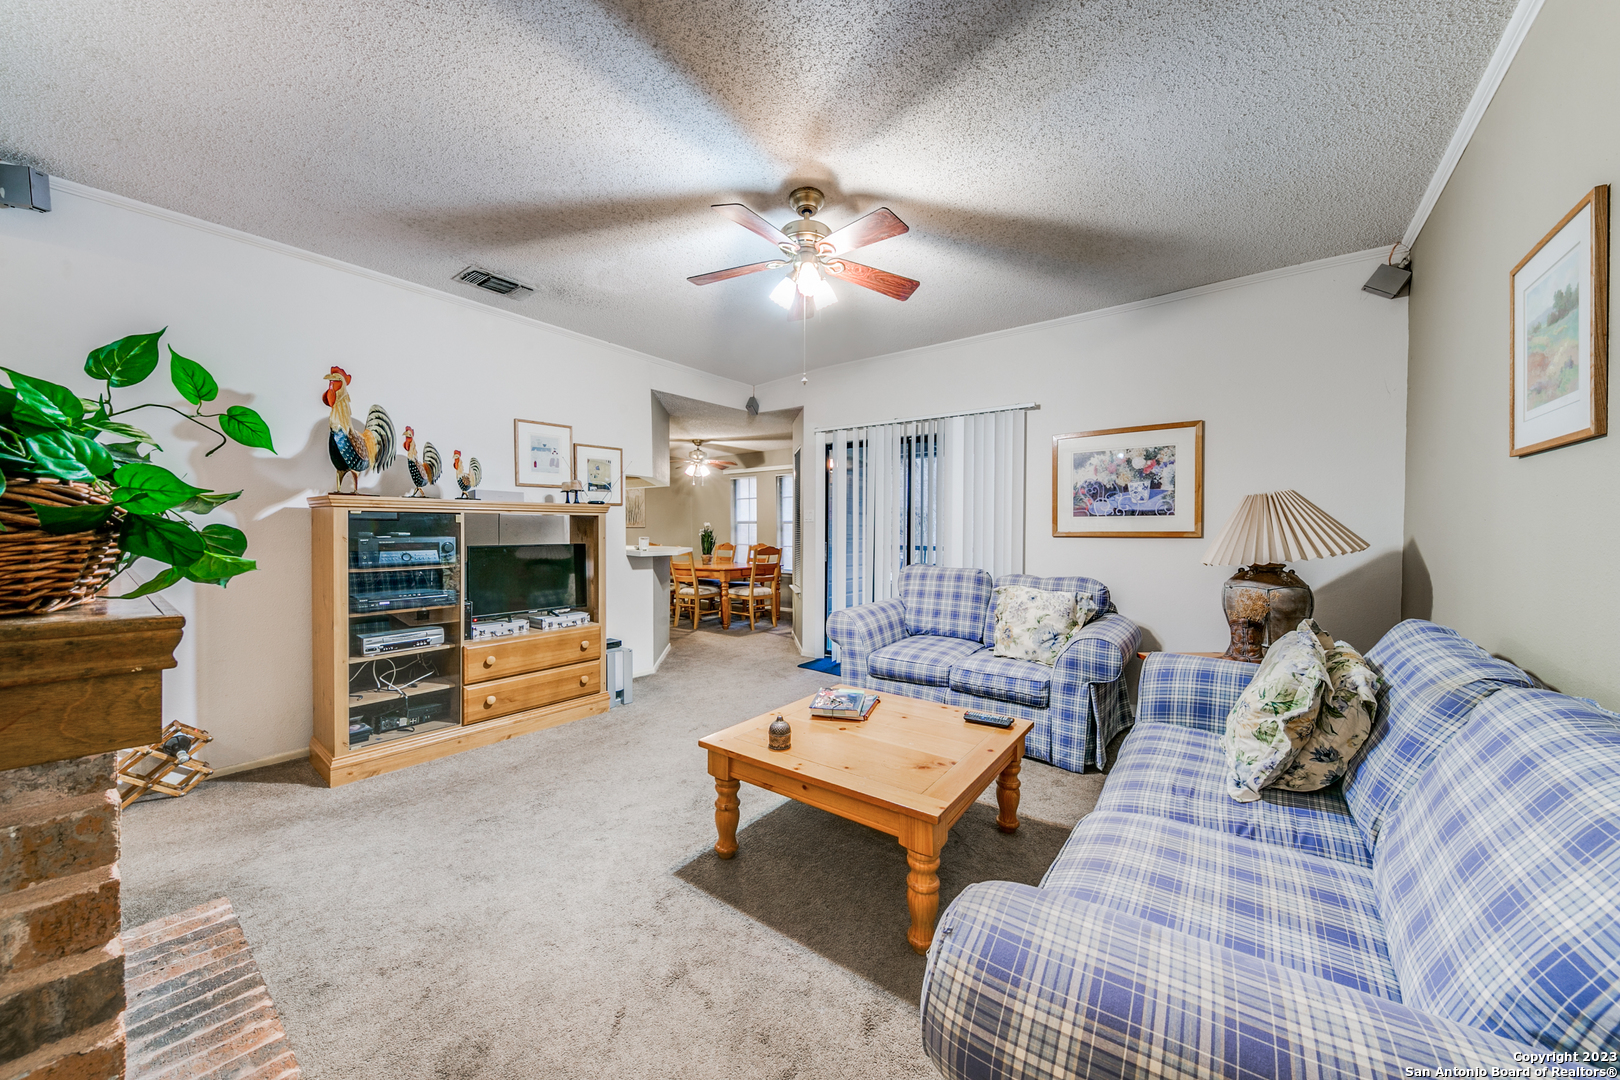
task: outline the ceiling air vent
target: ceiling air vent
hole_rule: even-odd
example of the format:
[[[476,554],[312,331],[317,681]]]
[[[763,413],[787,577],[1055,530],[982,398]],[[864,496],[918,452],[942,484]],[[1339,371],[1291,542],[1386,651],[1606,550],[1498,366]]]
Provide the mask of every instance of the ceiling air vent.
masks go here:
[[[511,279],[500,276],[476,266],[470,266],[455,276],[456,280],[499,294],[519,299],[534,292],[533,288]]]

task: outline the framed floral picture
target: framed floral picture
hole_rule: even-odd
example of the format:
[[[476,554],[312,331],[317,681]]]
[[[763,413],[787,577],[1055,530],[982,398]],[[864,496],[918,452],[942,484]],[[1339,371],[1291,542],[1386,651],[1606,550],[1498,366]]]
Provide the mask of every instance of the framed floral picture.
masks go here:
[[[574,462],[571,426],[519,419],[514,421],[515,433],[515,483],[521,487],[562,488],[572,480]]]
[[[1607,409],[1608,185],[1595,187],[1514,267],[1510,275],[1510,456],[1526,456],[1606,434]]]
[[[1053,535],[1060,537],[1202,537],[1203,471],[1203,420],[1167,425],[1152,425],[1070,433],[1053,437]]]
[[[579,497],[581,502],[619,505],[623,504],[622,477],[622,449],[576,443],[574,447],[575,459],[574,466],[575,476],[584,485]]]

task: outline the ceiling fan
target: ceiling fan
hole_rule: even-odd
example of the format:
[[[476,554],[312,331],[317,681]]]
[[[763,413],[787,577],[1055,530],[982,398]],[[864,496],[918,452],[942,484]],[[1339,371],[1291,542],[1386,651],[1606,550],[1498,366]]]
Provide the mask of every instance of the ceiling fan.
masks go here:
[[[687,453],[687,464],[684,470],[685,475],[692,478],[693,484],[702,484],[711,471],[719,471],[736,466],[738,462],[710,459],[708,453],[701,448],[704,440],[693,439],[693,449]]]
[[[761,271],[792,267],[789,273],[769,296],[796,320],[812,317],[817,309],[838,302],[827,277],[839,278],[904,302],[920,286],[918,281],[841,258],[848,252],[909,231],[909,227],[887,208],[879,208],[834,232],[813,217],[825,203],[824,193],[815,187],[799,187],[789,194],[789,202],[799,218],[778,229],[741,203],[713,205],[713,209],[780,248],[784,257],[689,277],[693,284],[704,285]]]

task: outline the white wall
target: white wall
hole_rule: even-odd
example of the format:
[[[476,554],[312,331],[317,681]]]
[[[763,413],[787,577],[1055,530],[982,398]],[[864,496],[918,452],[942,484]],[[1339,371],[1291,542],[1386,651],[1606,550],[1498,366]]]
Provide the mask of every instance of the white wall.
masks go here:
[[[53,184],[53,212],[0,211],[0,364],[70,385],[87,396],[99,389],[81,370],[88,351],[127,334],[171,327],[165,341],[209,368],[227,392],[219,404],[248,403],[261,412],[274,432],[279,458],[233,445],[206,459],[182,422],[151,409],[134,417],[170,448],[162,462],[206,487],[247,492],[218,516],[244,529],[260,569],[223,589],[182,585],[163,594],[188,617],[178,668],[165,678],[165,716],[202,726],[216,736],[208,759],[219,768],[303,750],[311,735],[309,515],[304,499],[332,486],[322,375],[335,363],[351,372],[357,412],[377,402],[440,448],[447,464],[455,447],[482,459],[485,489],[513,491],[513,418],[572,424],[576,440],[623,447],[625,473],[651,475],[668,448],[650,446],[652,386],[704,400],[740,400],[747,387],[448,295],[61,181]],[[643,671],[656,659],[652,643],[655,581],[651,569],[635,569],[615,542],[623,533],[623,508],[613,508],[606,523],[609,542],[607,631],[632,647]],[[116,392],[118,403],[152,399],[181,404],[168,384],[166,361],[145,385]],[[385,494],[402,494],[410,487],[401,464],[379,484]],[[441,494],[457,493],[448,477]]]
[[[1027,416],[1026,567],[1031,574],[1089,574],[1109,585],[1119,609],[1143,626],[1147,647],[1216,652],[1228,644],[1218,591],[1233,569],[1201,565],[1205,550],[1245,494],[1293,487],[1371,542],[1368,552],[1295,566],[1317,592],[1319,620],[1328,631],[1366,648],[1400,618],[1408,302],[1385,300],[1359,290],[1379,256],[1361,253],[1058,321],[816,371],[804,387],[796,377],[758,388],[763,409],[803,404],[806,436],[804,530],[805,652],[820,655],[825,468],[813,430],[1035,401],[1042,407]],[[1203,539],[1056,538],[1052,536],[1051,436],[1061,433],[1202,419],[1207,423]]]

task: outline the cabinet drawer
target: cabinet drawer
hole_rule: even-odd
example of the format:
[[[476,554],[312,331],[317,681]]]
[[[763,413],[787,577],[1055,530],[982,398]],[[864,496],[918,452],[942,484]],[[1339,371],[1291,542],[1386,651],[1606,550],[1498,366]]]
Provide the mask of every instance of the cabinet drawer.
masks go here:
[[[464,680],[468,685],[601,657],[603,640],[600,623],[570,629],[527,633],[510,638],[491,639],[464,645]]]
[[[596,693],[601,690],[600,661],[591,661],[524,675],[495,680],[464,688],[463,724],[469,724]]]

